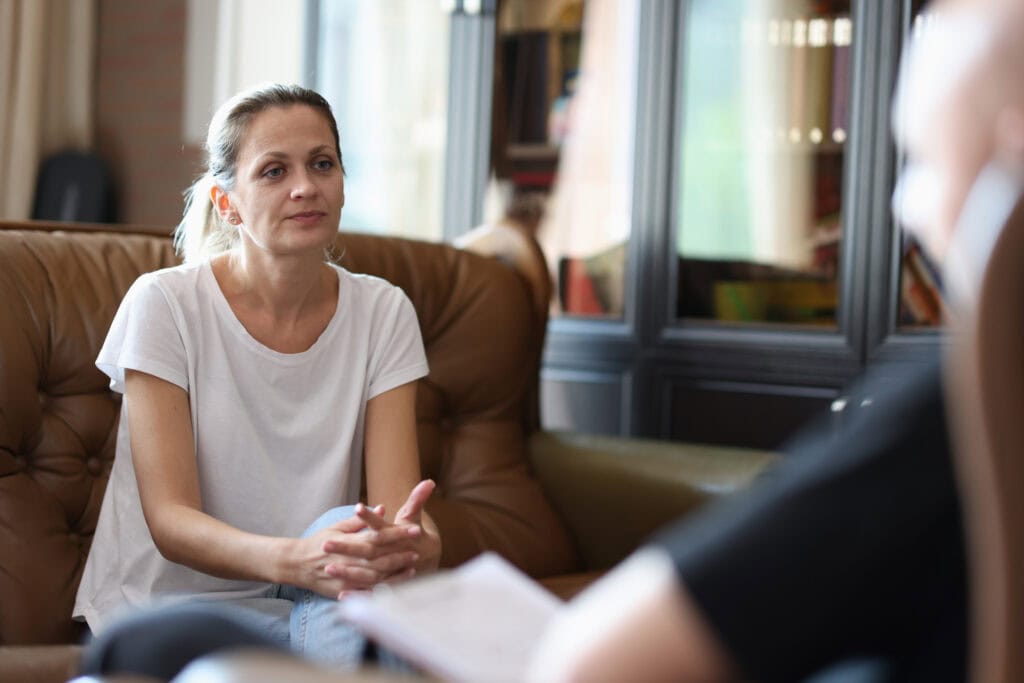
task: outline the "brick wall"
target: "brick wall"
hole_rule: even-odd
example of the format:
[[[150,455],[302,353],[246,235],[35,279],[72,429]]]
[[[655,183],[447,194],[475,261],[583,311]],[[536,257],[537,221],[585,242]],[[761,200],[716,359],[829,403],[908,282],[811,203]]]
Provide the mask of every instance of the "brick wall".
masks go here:
[[[116,218],[118,222],[174,227],[181,215],[183,191],[198,171],[200,155],[197,149],[184,146],[182,140],[186,0],[99,0],[97,86],[97,146],[99,154],[110,165],[115,191]]]

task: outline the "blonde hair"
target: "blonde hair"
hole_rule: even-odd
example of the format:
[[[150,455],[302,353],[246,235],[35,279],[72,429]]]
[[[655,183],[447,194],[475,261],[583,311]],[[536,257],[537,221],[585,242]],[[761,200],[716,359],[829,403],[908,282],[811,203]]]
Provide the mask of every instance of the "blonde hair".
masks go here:
[[[235,186],[238,156],[242,139],[250,122],[256,115],[269,108],[301,104],[311,107],[322,113],[331,128],[339,161],[341,163],[340,139],[336,122],[329,104],[318,92],[300,86],[272,84],[257,87],[237,94],[220,106],[211,120],[205,145],[206,163],[207,170],[186,190],[183,217],[174,232],[174,246],[186,262],[196,262],[232,248],[238,241],[237,227],[222,220],[211,200],[211,190],[216,185],[226,192],[231,191]]]

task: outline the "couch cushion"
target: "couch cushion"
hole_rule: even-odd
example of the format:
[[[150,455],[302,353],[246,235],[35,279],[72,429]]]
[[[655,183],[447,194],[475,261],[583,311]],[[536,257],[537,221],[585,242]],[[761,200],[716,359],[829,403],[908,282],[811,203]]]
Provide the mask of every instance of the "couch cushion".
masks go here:
[[[77,645],[43,645],[41,646],[0,646],[0,681],[15,683],[51,683],[69,680],[78,674],[82,648]]]
[[[147,236],[0,231],[0,299],[3,303],[0,322],[0,546],[0,643],[54,643],[75,641],[81,631],[68,619],[114,455],[114,437],[119,405],[93,361],[123,293],[139,273],[175,262],[169,241]]]
[[[529,469],[526,440],[532,423],[531,406],[538,375],[544,323],[534,314],[529,286],[522,275],[505,263],[445,245],[342,233],[334,250],[342,255],[340,263],[350,270],[378,275],[401,287],[410,296],[419,317],[431,374],[420,382],[417,399],[418,429],[423,476],[435,478],[441,488],[427,508],[443,531],[443,566],[453,566],[486,549],[496,550],[532,576],[544,576],[571,571],[575,566],[574,547]]]

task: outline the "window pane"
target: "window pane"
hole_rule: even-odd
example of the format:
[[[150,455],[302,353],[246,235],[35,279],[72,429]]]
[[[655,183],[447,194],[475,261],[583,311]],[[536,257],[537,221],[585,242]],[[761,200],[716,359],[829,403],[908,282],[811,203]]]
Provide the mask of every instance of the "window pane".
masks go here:
[[[442,239],[442,209],[449,43],[449,16],[439,2],[422,0],[321,0],[319,19],[318,88],[331,103],[339,125],[346,175],[346,201],[341,223],[344,229],[436,240]]]
[[[701,0],[691,3],[685,27],[682,92],[682,125],[677,223],[678,290],[677,316],[741,323],[780,323],[836,326],[842,219],[843,166],[849,136],[852,26],[849,1],[801,0]]]
[[[612,0],[562,0],[509,0],[499,5],[495,77],[493,178],[484,215],[488,221],[511,220],[535,231],[558,283],[555,314],[620,318],[624,312],[624,288],[631,199],[636,15],[638,3]]]

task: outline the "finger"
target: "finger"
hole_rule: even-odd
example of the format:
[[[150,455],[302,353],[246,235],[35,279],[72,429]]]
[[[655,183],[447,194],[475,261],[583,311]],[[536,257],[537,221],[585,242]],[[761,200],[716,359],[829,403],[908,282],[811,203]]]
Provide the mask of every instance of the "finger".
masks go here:
[[[391,575],[383,579],[380,583],[391,584],[399,583],[411,579],[416,575],[416,570],[414,566]]]
[[[326,573],[330,576],[341,580],[346,589],[370,589],[379,582],[385,576],[370,568],[347,565],[328,565],[325,569]]]
[[[387,577],[414,567],[415,563],[419,560],[419,554],[415,552],[401,552],[387,555],[374,561],[374,567],[379,573],[382,579]]]
[[[421,527],[416,524],[404,521],[398,524],[394,524],[366,535],[366,542],[371,543],[380,550],[379,554],[389,551],[394,552],[407,546],[421,534]]]
[[[329,538],[322,543],[321,548],[324,553],[342,555],[364,559],[372,559],[380,555],[384,552],[381,547],[371,542],[370,537],[341,537],[339,538]]]
[[[421,527],[406,522],[399,525],[390,525],[385,528],[362,534],[349,534],[329,537],[322,543],[321,548],[325,553],[345,555],[368,559],[374,559],[383,555],[391,553],[413,550],[416,541],[422,533]]]
[[[329,576],[342,579],[348,585],[363,587],[371,587],[385,578],[410,568],[419,558],[418,554],[413,552],[403,552],[391,554],[371,561],[364,561],[360,563],[333,563],[326,566],[325,571]]]
[[[355,508],[355,515],[364,523],[367,528],[378,530],[388,527],[390,524],[383,516],[383,506],[377,506],[377,508],[371,508],[359,502]],[[380,513],[375,511],[379,509]]]
[[[325,528],[332,530],[346,533],[356,533],[366,528],[366,522],[357,516],[353,515],[353,516],[343,519]]]
[[[428,479],[420,482],[413,488],[405,502],[396,515],[396,520],[402,519],[412,521],[418,523],[423,507],[436,488],[436,483],[432,480]]]

